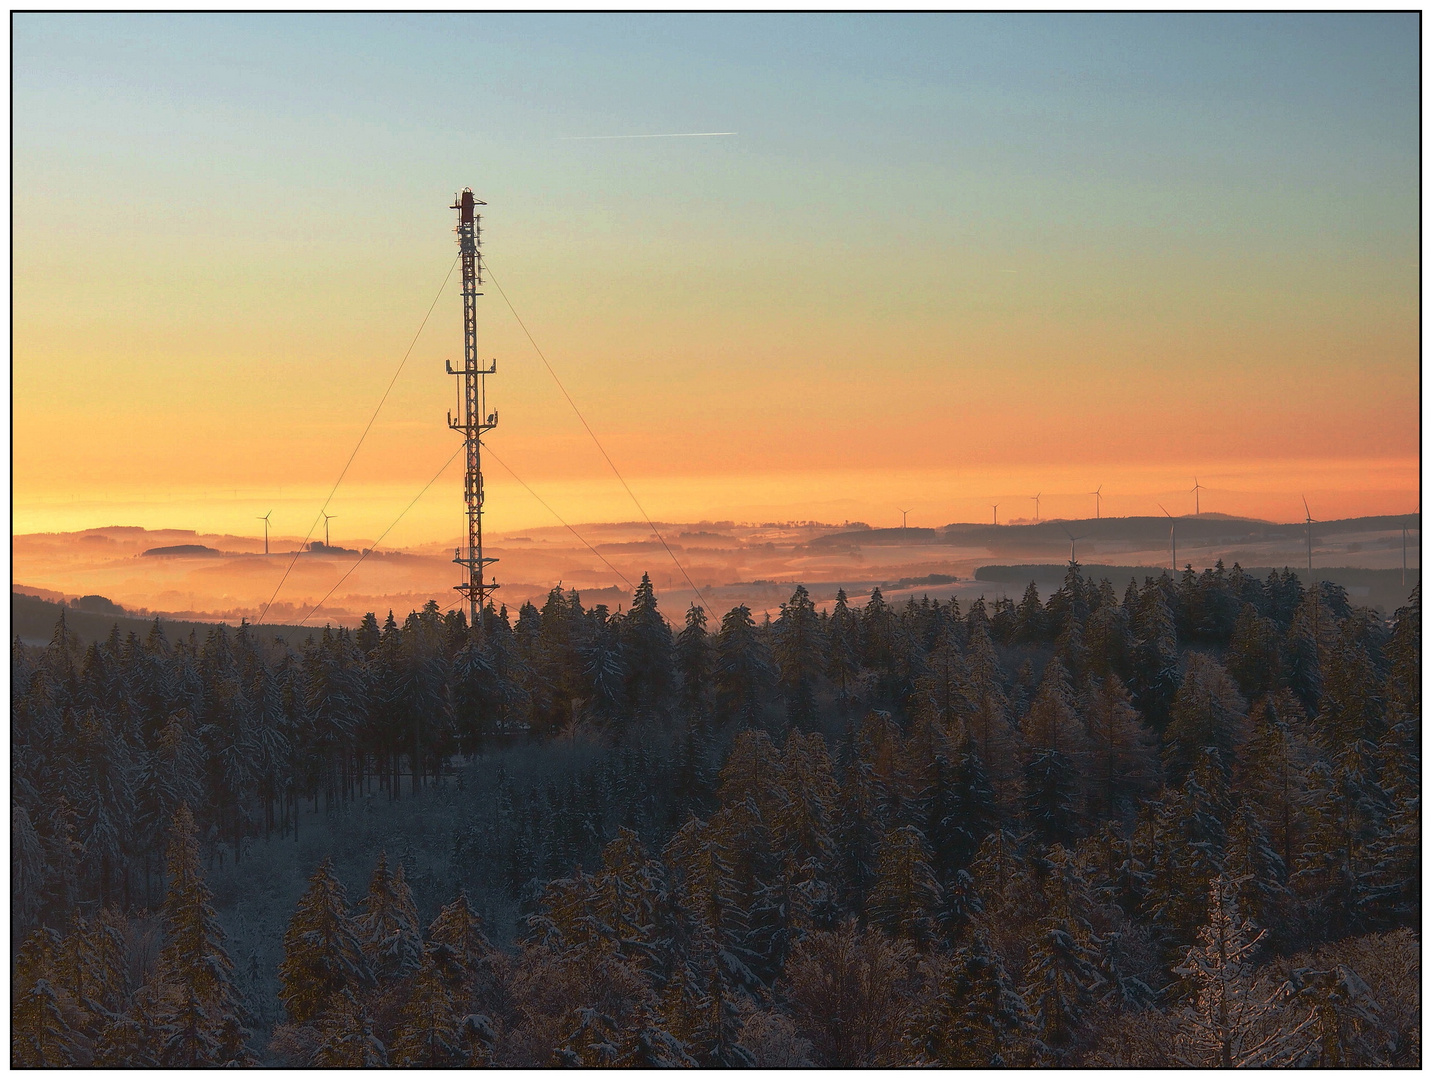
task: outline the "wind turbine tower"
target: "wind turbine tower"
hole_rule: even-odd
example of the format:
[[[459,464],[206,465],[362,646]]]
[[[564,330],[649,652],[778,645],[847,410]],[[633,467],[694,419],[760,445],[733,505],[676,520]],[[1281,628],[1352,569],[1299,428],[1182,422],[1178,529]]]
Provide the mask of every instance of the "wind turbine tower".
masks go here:
[[[1311,585],[1311,577],[1313,568],[1312,561],[1312,544],[1311,525],[1315,522],[1311,517],[1305,496],[1302,497],[1305,508],[1305,522],[1306,526],[1308,571],[1310,576],[1309,580]]]
[[[910,511],[909,510],[901,509],[902,517],[902,531],[907,528],[907,516]]]
[[[1072,565],[1075,561],[1075,541],[1079,539],[1083,539],[1083,537],[1075,537],[1070,534],[1067,529],[1061,525],[1061,529],[1065,532],[1070,541],[1071,547],[1070,562]]]
[[[998,522],[997,518],[997,514],[998,504],[992,504],[993,514],[993,524],[997,526]]]
[[[264,522],[264,554],[269,555],[269,521],[272,511],[258,518]]]
[[[477,322],[477,288],[482,282],[480,214],[475,213],[475,207],[487,204],[475,198],[470,188],[464,188],[451,207],[459,214],[457,230],[462,266],[462,290],[464,314],[464,351],[462,367],[455,369],[447,362],[447,373],[460,376],[462,415],[456,419],[448,412],[449,427],[464,434],[466,468],[464,486],[467,526],[466,550],[456,549],[454,562],[464,568],[464,581],[455,587],[468,601],[469,627],[478,628],[489,594],[500,586],[486,579],[486,566],[498,560],[483,555],[481,518],[484,496],[480,462],[481,436],[497,426],[497,411],[486,412],[485,377],[496,370],[495,360],[487,367],[480,367],[478,359]]]
[[[1030,498],[1036,503],[1036,523],[1038,523],[1040,519],[1040,499],[1042,492]]]
[[[1101,516],[1101,497],[1102,483],[1095,491],[1088,493],[1093,495],[1096,500],[1096,520],[1099,520]]]
[[[325,537],[324,544],[325,548],[330,547],[329,528],[329,521],[336,517],[336,515],[331,515],[325,512],[324,513]]]
[[[1203,486],[1198,481],[1195,476],[1195,484],[1191,491],[1195,496],[1195,516],[1199,516],[1201,512],[1199,495]]]

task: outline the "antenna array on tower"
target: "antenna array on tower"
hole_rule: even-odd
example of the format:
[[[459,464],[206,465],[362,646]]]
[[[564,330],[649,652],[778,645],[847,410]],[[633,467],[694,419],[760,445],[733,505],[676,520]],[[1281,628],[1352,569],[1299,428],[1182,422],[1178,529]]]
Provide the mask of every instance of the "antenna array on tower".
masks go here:
[[[478,627],[480,614],[486,605],[488,595],[500,586],[486,579],[486,566],[498,560],[483,555],[481,517],[484,498],[480,459],[481,435],[497,426],[497,412],[486,413],[485,377],[496,370],[495,359],[484,369],[478,362],[476,302],[482,278],[480,215],[474,212],[475,206],[487,204],[475,199],[470,188],[465,188],[452,205],[459,213],[458,233],[462,266],[462,289],[464,312],[464,354],[462,367],[456,370],[448,362],[446,371],[461,378],[462,416],[456,420],[449,412],[448,421],[450,427],[463,433],[465,438],[466,466],[464,489],[468,530],[466,551],[456,550],[454,562],[465,568],[464,582],[454,587],[468,600],[469,626]]]

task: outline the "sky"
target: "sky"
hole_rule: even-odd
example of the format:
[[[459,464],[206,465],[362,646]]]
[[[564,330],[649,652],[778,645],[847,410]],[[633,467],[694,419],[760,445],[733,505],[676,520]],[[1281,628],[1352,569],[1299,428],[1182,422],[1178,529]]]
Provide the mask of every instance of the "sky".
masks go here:
[[[458,445],[445,420],[457,388],[443,367],[463,346],[455,254],[453,192],[468,185],[485,201],[483,254],[511,305],[489,283],[480,302],[481,354],[499,362],[488,389],[501,418],[488,448],[571,523],[639,517],[513,316],[519,315],[652,518],[823,521],[926,524],[1033,516],[1091,517],[1098,486],[1103,514],[1191,513],[1196,476],[1204,509],[1284,520],[1336,517],[1419,509],[1419,26],[1416,15],[14,15],[13,20],[13,524],[16,533],[124,524],[247,533],[269,509],[277,535],[304,535],[417,333],[398,380],[329,506],[335,543],[376,538],[428,483]],[[390,545],[446,541],[463,531],[460,461],[452,462],[386,538]],[[490,458],[486,512],[495,530],[552,524],[550,513]],[[598,140],[592,136],[733,132],[734,136]]]

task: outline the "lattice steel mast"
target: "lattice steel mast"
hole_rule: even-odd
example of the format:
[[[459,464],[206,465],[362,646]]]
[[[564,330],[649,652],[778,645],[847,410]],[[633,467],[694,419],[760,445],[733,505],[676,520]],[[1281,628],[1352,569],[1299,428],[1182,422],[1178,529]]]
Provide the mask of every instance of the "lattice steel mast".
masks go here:
[[[480,627],[480,617],[490,594],[499,587],[498,583],[487,581],[485,567],[499,560],[483,556],[481,516],[484,498],[480,459],[482,434],[497,426],[497,412],[486,413],[485,376],[496,372],[496,360],[487,369],[479,366],[477,346],[477,286],[482,284],[480,215],[474,213],[474,207],[487,204],[474,198],[471,189],[465,188],[450,207],[459,211],[458,233],[462,266],[462,291],[464,311],[464,354],[462,367],[455,370],[448,361],[447,372],[461,377],[461,420],[448,416],[449,426],[465,436],[466,466],[464,493],[468,528],[466,552],[458,548],[454,562],[465,568],[465,581],[454,587],[468,599],[469,626]]]

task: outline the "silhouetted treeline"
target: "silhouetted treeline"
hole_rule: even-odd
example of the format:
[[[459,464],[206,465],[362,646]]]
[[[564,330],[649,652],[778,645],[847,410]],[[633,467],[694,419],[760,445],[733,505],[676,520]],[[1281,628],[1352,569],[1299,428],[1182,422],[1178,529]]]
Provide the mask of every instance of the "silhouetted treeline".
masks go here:
[[[626,612],[584,608],[577,593],[554,589],[542,608],[488,609],[478,630],[436,608],[311,637],[302,647],[260,647],[245,626],[171,644],[159,630],[78,649],[62,618],[48,649],[13,648],[12,911],[16,1064],[416,1064],[944,1065],[1415,1064],[1419,1052],[1420,794],[1420,597],[1386,621],[1326,582],[1309,591],[1289,572],[1251,579],[1237,567],[1130,582],[1122,594],[1071,565],[1062,588],[1043,601],[1032,584],[1019,603],[868,602],[817,610],[803,586],[764,624],[739,606],[715,624],[696,606],[670,627],[646,577]],[[495,946],[461,894],[423,931],[403,864],[381,860],[356,910],[327,863],[317,869],[289,928],[278,986],[284,1022],[262,1037],[233,980],[202,873],[202,857],[239,858],[256,839],[298,828],[300,803],[332,807],[370,792],[405,798],[442,778],[453,762],[520,742],[552,743],[549,782],[519,790],[507,783],[452,836],[452,860],[474,887],[506,889],[528,913],[520,940]],[[127,914],[163,907],[164,951],[137,962],[124,929]],[[610,748],[581,769],[560,748],[578,738]]]

